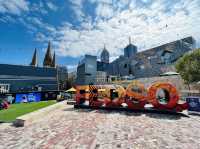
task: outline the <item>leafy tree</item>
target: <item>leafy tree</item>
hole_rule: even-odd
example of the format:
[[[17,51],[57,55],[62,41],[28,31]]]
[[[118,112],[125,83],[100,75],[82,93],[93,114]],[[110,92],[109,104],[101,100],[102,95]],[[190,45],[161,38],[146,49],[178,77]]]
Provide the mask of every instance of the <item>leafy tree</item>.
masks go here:
[[[75,86],[75,82],[76,78],[74,76],[70,76],[72,77],[69,77],[66,84],[67,84],[67,87],[65,88],[69,89],[74,86]]]
[[[200,81],[200,49],[196,49],[198,50],[193,51],[190,53],[185,54],[185,55],[178,60],[175,67],[176,67],[177,71],[178,72],[179,72],[181,76],[185,81],[187,84],[195,82]]]

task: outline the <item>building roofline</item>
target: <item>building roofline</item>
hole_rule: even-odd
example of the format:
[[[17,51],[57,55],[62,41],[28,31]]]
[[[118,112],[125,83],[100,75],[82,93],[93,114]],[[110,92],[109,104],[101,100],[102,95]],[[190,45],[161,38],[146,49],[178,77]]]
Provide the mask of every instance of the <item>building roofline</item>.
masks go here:
[[[22,65],[18,64],[20,65],[14,64],[9,64],[1,63],[0,65],[6,65],[15,66],[26,67],[39,68],[45,68],[56,69],[54,67],[50,67],[36,66],[26,65]]]
[[[165,46],[169,44],[175,43],[182,40],[189,38],[192,38],[193,40],[195,39],[191,36],[187,36],[189,37],[182,38],[174,41],[168,42],[164,44],[160,45],[150,48],[146,49],[147,50],[143,50],[139,52],[137,53],[139,53],[150,50],[158,48]]]

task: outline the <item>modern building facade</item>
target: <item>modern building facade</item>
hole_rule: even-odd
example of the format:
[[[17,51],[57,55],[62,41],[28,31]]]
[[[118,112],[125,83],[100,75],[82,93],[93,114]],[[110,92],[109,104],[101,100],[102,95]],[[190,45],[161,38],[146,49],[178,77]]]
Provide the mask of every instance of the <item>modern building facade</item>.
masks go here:
[[[109,75],[124,76],[133,76],[136,78],[148,77],[159,76],[159,75],[168,71],[175,71],[174,65],[177,60],[184,54],[194,49],[195,47],[195,41],[192,37],[188,37],[183,39],[182,39],[162,45],[151,49],[140,52],[137,52],[131,55],[127,55],[126,53],[115,60],[111,63],[109,64],[108,73]],[[130,43],[125,49],[126,52],[127,47],[130,47]]]
[[[56,75],[57,77],[57,72],[55,68],[48,68],[40,67],[26,66],[14,65],[4,64],[0,64],[0,83],[3,87],[4,84],[8,84],[9,86],[9,92],[13,92],[32,91],[36,91],[40,90],[44,91],[49,90],[57,90],[58,86],[57,85],[57,80]]]
[[[67,88],[67,83],[68,75],[68,71],[67,67],[63,66],[58,66],[56,67],[57,71],[57,79],[58,83],[57,81],[58,85],[58,89],[60,90],[63,90]]]
[[[100,84],[101,85],[106,84],[110,82],[110,79],[108,75],[107,76],[107,72],[103,71],[97,71],[96,76],[96,84]]]
[[[86,55],[85,55],[84,59],[80,62],[77,68],[77,74],[76,83],[77,85],[94,84],[96,83],[96,79],[97,67],[97,58],[96,56]]]

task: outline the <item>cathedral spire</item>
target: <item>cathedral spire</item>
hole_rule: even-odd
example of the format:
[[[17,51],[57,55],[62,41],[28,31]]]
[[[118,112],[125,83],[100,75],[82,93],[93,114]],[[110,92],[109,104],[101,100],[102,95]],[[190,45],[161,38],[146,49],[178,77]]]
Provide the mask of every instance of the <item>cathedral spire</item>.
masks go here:
[[[43,62],[43,66],[47,67],[51,67],[52,66],[52,62],[51,49],[51,44],[49,40],[47,51],[45,55],[44,61]]]
[[[32,60],[30,64],[31,66],[35,66],[36,68],[37,64],[37,50],[36,47],[33,55]]]
[[[55,54],[55,50],[54,52],[52,64],[52,68],[53,66],[55,69],[56,65],[56,61]]]

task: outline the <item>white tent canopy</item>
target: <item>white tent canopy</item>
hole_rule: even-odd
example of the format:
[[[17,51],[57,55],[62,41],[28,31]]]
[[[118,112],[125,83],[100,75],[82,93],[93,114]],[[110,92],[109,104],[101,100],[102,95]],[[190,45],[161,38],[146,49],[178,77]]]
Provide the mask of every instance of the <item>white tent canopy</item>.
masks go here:
[[[76,92],[76,89],[72,87],[73,88],[71,88],[64,92]]]
[[[179,75],[179,73],[171,71],[167,72],[166,72],[162,74],[159,75],[161,76],[166,76],[175,75]]]

